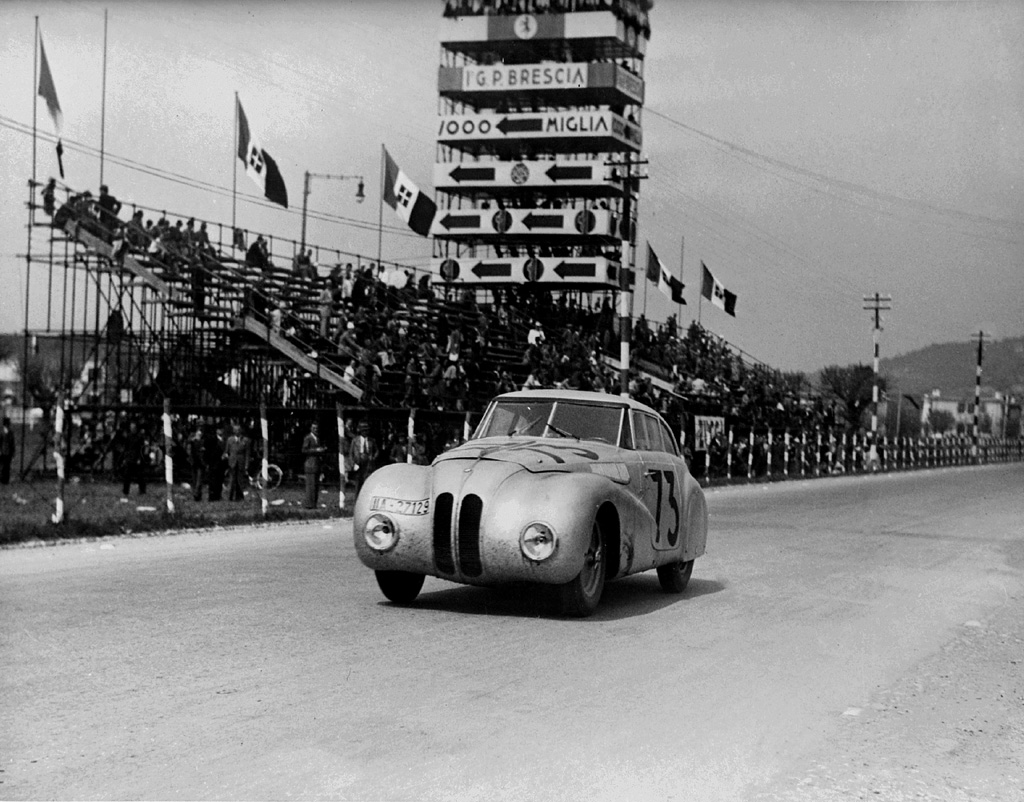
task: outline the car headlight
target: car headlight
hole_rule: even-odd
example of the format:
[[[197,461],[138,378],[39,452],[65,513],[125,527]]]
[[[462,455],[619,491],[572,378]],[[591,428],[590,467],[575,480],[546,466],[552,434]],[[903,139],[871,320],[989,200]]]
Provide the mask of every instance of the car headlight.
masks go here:
[[[554,553],[556,546],[556,539],[554,531],[548,526],[542,523],[536,522],[527,526],[523,531],[520,537],[520,547],[524,556],[533,561],[539,562],[547,559]]]
[[[365,541],[370,548],[379,552],[386,552],[393,548],[398,542],[398,529],[394,522],[387,516],[376,512],[367,519],[364,529],[364,535]]]

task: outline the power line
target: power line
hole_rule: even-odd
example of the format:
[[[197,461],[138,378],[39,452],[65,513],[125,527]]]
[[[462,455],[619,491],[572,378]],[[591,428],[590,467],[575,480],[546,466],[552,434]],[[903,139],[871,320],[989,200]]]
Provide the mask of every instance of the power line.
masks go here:
[[[104,155],[106,159],[124,168],[193,189],[197,189],[224,197],[231,197],[231,190],[226,187],[163,169],[109,152]],[[356,219],[321,211],[313,211],[306,214],[312,219],[341,225],[368,231],[377,231],[377,225]],[[239,193],[239,197],[253,205],[294,215],[301,214],[298,210],[284,209],[257,196],[246,193]],[[68,149],[94,158],[98,157],[98,150],[86,144],[65,138],[61,138]],[[0,126],[16,132],[31,136],[33,131],[25,124],[0,114]],[[391,234],[419,240],[419,236],[401,227],[385,225],[384,230]],[[54,143],[57,138],[43,132],[38,132],[39,138]]]
[[[1000,219],[891,194],[857,183],[836,178],[759,152],[720,138],[695,127],[686,124],[648,106],[646,112],[694,135],[715,144],[721,149],[735,156],[740,155],[814,180],[829,186],[839,188],[856,195],[864,196],[880,201],[911,207],[919,211],[957,217],[975,223],[1020,229],[1024,222],[1007,219]],[[848,198],[834,194],[837,199],[855,203]],[[1019,240],[1007,240],[1015,243]]]

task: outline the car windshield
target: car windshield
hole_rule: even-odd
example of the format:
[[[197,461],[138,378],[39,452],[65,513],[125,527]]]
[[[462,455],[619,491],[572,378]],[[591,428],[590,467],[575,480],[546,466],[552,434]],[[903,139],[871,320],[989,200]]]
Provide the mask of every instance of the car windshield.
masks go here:
[[[502,399],[493,403],[492,408],[475,434],[475,438],[499,436],[522,436],[560,438],[573,438],[617,444],[622,410],[616,406],[561,400]]]

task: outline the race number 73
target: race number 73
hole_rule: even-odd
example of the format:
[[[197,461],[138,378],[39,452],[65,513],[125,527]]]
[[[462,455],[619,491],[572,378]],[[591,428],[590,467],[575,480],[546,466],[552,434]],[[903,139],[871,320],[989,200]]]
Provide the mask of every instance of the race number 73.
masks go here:
[[[680,514],[678,501],[674,491],[674,471],[651,470],[647,473],[655,482],[657,486],[657,498],[655,522],[656,527],[655,540],[656,547],[662,543],[662,528],[663,512],[666,502],[674,517],[673,523],[664,534],[669,547],[675,547],[679,538]]]

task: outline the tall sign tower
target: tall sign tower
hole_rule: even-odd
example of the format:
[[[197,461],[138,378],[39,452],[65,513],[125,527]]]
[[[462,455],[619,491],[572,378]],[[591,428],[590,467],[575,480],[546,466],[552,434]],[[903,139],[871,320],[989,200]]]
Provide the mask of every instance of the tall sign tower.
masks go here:
[[[627,0],[522,0],[518,2],[451,0],[442,23],[437,150],[434,178],[438,211],[431,231],[434,241],[433,281],[448,287],[493,288],[517,285],[542,291],[609,290],[619,293],[622,367],[628,366],[640,152],[642,143],[641,113],[644,100],[643,62],[650,31],[645,4]]]

